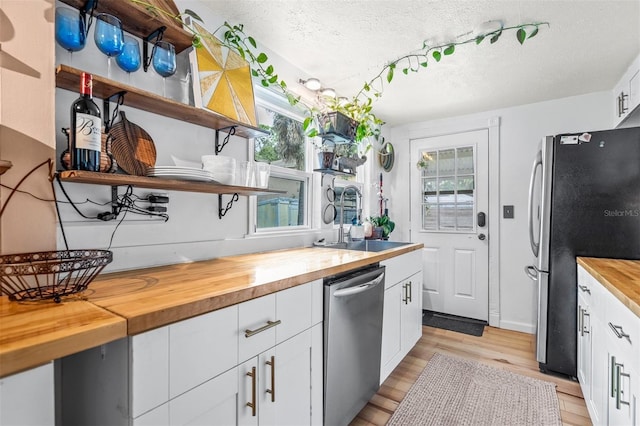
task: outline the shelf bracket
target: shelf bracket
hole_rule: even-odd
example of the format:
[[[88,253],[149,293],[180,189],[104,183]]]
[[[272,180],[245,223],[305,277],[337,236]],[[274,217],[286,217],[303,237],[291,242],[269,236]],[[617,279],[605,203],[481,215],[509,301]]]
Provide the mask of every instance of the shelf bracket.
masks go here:
[[[143,68],[145,72],[147,72],[152,60],[156,47],[156,43],[162,40],[163,35],[166,30],[166,26],[161,26],[147,36],[143,38]],[[153,45],[150,55],[148,49],[148,43],[152,43]]]
[[[119,110],[119,106],[123,105],[124,101],[124,97],[127,92],[125,91],[120,91],[103,100],[103,114],[104,118],[105,133],[108,133],[114,122],[117,117]],[[109,117],[110,106],[110,102],[115,100],[116,106],[111,117]]]
[[[238,193],[234,193],[231,199],[224,208],[222,206],[223,202],[222,198],[222,194],[218,194],[219,206],[219,219],[222,219],[231,208],[234,202],[238,201],[239,197]]]
[[[215,154],[218,155],[227,144],[231,136],[235,134],[237,125],[215,130]],[[221,144],[219,138],[219,131],[227,131],[227,135],[224,138]]]

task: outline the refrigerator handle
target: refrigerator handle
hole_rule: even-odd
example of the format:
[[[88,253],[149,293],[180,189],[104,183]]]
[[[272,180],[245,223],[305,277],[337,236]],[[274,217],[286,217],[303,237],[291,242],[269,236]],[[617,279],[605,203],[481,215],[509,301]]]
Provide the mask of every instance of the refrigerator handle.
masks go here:
[[[542,162],[542,155],[541,151],[538,151],[537,155],[532,167],[530,183],[529,190],[528,211],[529,233],[530,243],[532,251],[535,257],[538,257],[539,251],[539,243],[536,243],[534,237],[534,212],[532,211],[534,207],[534,190],[536,177],[539,170],[541,170]]]
[[[537,269],[533,266],[529,265],[524,268],[526,274],[531,280],[536,281],[538,280],[538,276]]]

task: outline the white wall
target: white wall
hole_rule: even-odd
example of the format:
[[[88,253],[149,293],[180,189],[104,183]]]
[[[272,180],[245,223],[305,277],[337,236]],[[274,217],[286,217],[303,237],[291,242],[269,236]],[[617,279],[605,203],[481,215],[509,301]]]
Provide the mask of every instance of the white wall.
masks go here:
[[[410,168],[416,166],[409,163],[409,140],[407,134],[419,134],[422,130],[426,134],[437,129],[448,132],[464,131],[470,128],[470,124],[496,117],[500,117],[499,178],[499,195],[500,213],[503,205],[515,205],[515,219],[488,217],[489,223],[498,223],[500,239],[499,258],[499,301],[500,327],[533,333],[535,320],[535,296],[533,283],[524,273],[524,266],[532,263],[532,255],[529,247],[527,216],[528,189],[531,166],[539,140],[546,135],[568,132],[609,129],[613,119],[611,107],[611,92],[607,91],[527,105],[438,120],[415,123],[391,128],[391,138],[397,151],[396,166],[385,178],[385,194],[391,194],[390,215],[396,220],[397,226],[392,239],[405,240],[409,238],[409,202],[408,184]]]

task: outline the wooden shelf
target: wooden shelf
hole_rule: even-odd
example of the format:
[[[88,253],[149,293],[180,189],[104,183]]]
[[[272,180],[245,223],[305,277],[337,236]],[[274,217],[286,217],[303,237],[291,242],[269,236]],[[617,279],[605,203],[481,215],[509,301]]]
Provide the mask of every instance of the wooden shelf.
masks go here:
[[[71,171],[62,171],[58,172],[61,180],[66,182],[118,186],[129,185],[140,188],[160,189],[189,192],[195,192],[215,194],[232,194],[247,195],[285,194],[287,191],[278,191],[258,188],[212,183],[150,177],[82,171],[73,170]]]
[[[143,6],[128,0],[99,0],[95,13],[108,13],[114,15],[120,19],[124,30],[143,39],[162,26],[167,26],[162,39],[174,44],[175,48],[178,53],[191,46],[192,44],[193,35],[188,31],[183,29],[181,25],[171,17],[158,12],[156,16],[151,16],[148,10]],[[60,0],[63,2],[77,9],[83,8],[87,0]],[[149,2],[157,5],[157,7],[172,14],[179,12],[172,9],[162,2]]]
[[[140,89],[132,86],[97,75],[93,75],[93,95],[98,98],[107,99],[117,93],[125,90],[124,105],[144,110],[156,114],[218,130],[223,130],[236,125],[235,135],[246,138],[266,136],[270,133],[262,129],[238,122],[222,115],[205,109],[196,108]],[[62,64],[56,68],[56,87],[78,92],[80,82],[81,70]]]

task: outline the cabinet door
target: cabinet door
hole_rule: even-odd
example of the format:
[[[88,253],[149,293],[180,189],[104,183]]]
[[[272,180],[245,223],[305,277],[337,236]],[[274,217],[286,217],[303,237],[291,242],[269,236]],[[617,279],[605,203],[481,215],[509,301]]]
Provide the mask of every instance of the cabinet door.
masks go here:
[[[53,362],[38,367],[0,379],[0,425],[31,425],[35,426],[54,425],[54,379]]]
[[[404,288],[403,284],[398,284],[385,290],[383,310],[382,344],[381,349],[381,365],[380,384],[384,381],[395,367],[396,361],[400,355],[402,338],[401,331],[401,301]]]
[[[232,369],[202,384],[169,402],[170,426],[202,425],[236,425],[236,396],[238,392],[237,367]]]
[[[402,343],[401,348],[403,357],[410,351],[420,338],[422,334],[422,297],[421,293],[422,281],[422,272],[413,275],[403,283],[404,289],[402,293],[401,306],[402,315],[401,316],[401,325]]]
[[[131,416],[135,418],[148,411],[168,401],[169,397],[169,327],[163,327],[131,337],[131,373]],[[105,380],[114,380],[109,375],[105,375]],[[120,374],[127,370],[123,364]]]
[[[274,346],[276,341],[276,332],[275,328],[278,327],[276,315],[276,294],[272,294],[261,297],[241,303],[238,307],[238,332],[239,336],[238,349],[239,362],[243,362]]]
[[[311,426],[321,426],[325,423],[323,414],[324,408],[324,362],[323,339],[324,328],[322,323],[320,323],[311,328],[312,338],[311,363]]]
[[[275,371],[275,383],[276,389],[275,398],[271,399],[271,395],[265,394],[268,404],[270,400],[276,407],[276,416],[273,422],[259,422],[262,424],[278,426],[287,426],[308,425],[311,421],[311,380],[312,376],[311,361],[312,334],[311,330],[307,330],[276,346],[275,364],[277,368],[268,368],[267,378]],[[265,359],[263,365],[269,360]]]
[[[215,311],[179,322],[169,326],[170,352],[170,368],[169,373],[170,397],[173,398],[237,365],[238,361],[238,309],[237,305]]]

